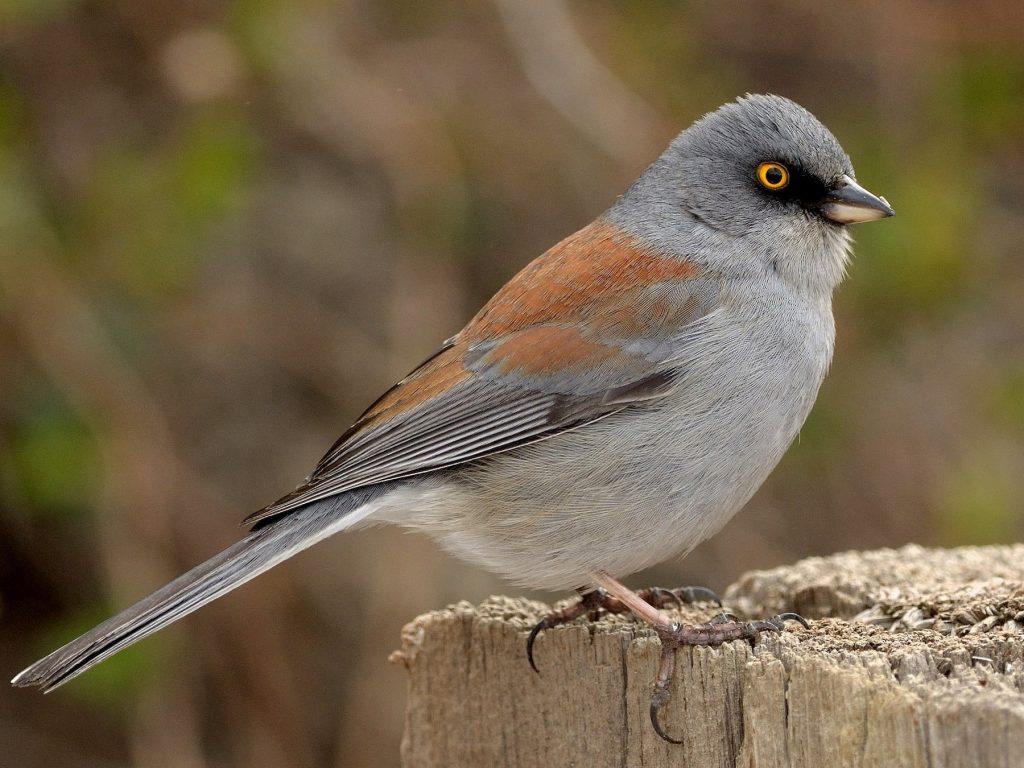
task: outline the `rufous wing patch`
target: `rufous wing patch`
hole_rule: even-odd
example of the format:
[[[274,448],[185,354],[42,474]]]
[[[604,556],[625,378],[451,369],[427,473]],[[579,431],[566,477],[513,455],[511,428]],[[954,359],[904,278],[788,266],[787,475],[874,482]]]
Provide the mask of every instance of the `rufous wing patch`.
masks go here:
[[[694,265],[680,258],[662,255],[636,241],[614,225],[598,220],[557,244],[517,274],[484,307],[455,338],[454,342],[403,380],[366,411],[346,436],[414,409],[468,381],[475,373],[467,368],[467,356],[474,348],[489,347],[482,360],[502,372],[526,375],[551,375],[575,370],[584,371],[611,364],[627,365],[631,358],[607,339],[641,335],[652,319],[672,311],[664,299],[642,295],[650,285],[692,278],[696,273]]]
[[[557,244],[521,271],[494,296],[469,323],[459,337],[471,344],[491,340],[502,335],[539,324],[567,324],[598,314],[624,293],[660,283],[693,278],[697,273],[695,266],[686,260],[657,252],[610,223],[598,220]]]
[[[586,371],[608,363],[618,356],[624,356],[620,350],[613,346],[587,340],[578,328],[552,326],[538,326],[509,334],[507,338],[489,352],[483,359],[484,363],[496,366],[501,373],[516,373],[527,376],[553,375],[574,371]]]

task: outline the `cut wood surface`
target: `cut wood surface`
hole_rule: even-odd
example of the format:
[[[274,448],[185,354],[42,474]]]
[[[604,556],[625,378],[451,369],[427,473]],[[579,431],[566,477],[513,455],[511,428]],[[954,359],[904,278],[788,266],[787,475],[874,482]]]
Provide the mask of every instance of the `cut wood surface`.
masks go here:
[[[661,714],[666,730],[685,743],[672,745],[657,737],[648,719],[648,703],[660,653],[656,636],[626,616],[604,616],[546,631],[537,641],[535,653],[540,675],[531,671],[525,655],[526,632],[550,607],[533,601],[494,596],[477,607],[464,602],[417,618],[403,629],[402,648],[391,657],[409,670],[409,693],[402,756],[406,768],[481,766],[645,766],[755,766],[1014,767],[1024,766],[1024,545],[939,550],[910,546],[897,550],[845,553],[745,575],[724,594],[725,607],[751,619],[794,610],[813,620],[809,632],[792,623],[784,634],[763,636],[754,647],[740,640],[715,648],[682,648],[678,652],[671,701]],[[709,604],[675,611],[683,622],[707,621],[718,610]]]

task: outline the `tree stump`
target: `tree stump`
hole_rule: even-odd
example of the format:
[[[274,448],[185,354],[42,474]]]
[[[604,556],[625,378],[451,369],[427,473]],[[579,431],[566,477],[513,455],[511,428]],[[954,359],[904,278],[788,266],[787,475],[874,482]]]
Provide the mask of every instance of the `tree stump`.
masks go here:
[[[550,607],[531,601],[496,596],[475,607],[465,602],[417,618],[403,629],[402,648],[391,657],[409,671],[409,694],[401,759],[406,768],[516,766],[645,766],[855,767],[1024,767],[1024,545],[939,550],[910,546],[897,550],[845,553],[745,575],[724,594],[725,606],[743,617],[756,618],[793,610],[813,620],[809,632],[792,623],[784,634],[763,636],[754,647],[740,640],[715,648],[682,648],[678,652],[671,700],[661,713],[664,729],[685,743],[676,746],[659,739],[648,720],[648,704],[660,652],[656,637],[626,616],[604,616],[547,631],[536,641],[535,654],[540,674],[532,672],[525,655],[526,632]],[[718,609],[702,604],[677,611],[681,621],[707,621]]]

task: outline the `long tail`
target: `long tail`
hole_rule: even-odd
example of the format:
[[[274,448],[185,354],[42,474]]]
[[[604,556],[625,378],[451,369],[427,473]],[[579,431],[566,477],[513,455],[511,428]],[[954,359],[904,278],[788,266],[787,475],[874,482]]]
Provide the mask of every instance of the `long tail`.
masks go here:
[[[37,686],[48,692],[132,644],[232,590],[286,559],[323,539],[360,521],[378,507],[365,491],[315,502],[251,532],[242,540],[189,571],[157,591],[22,671],[11,681],[14,686]]]

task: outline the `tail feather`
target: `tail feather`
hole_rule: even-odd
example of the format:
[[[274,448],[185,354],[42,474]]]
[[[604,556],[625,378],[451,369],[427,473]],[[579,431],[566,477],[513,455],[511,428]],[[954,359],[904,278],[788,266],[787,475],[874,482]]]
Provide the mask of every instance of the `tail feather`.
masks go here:
[[[286,559],[323,539],[360,521],[377,507],[360,493],[315,502],[251,532],[246,537],[85,634],[53,652],[18,674],[11,682],[16,686],[38,686],[47,693],[116,653],[241,585]]]

